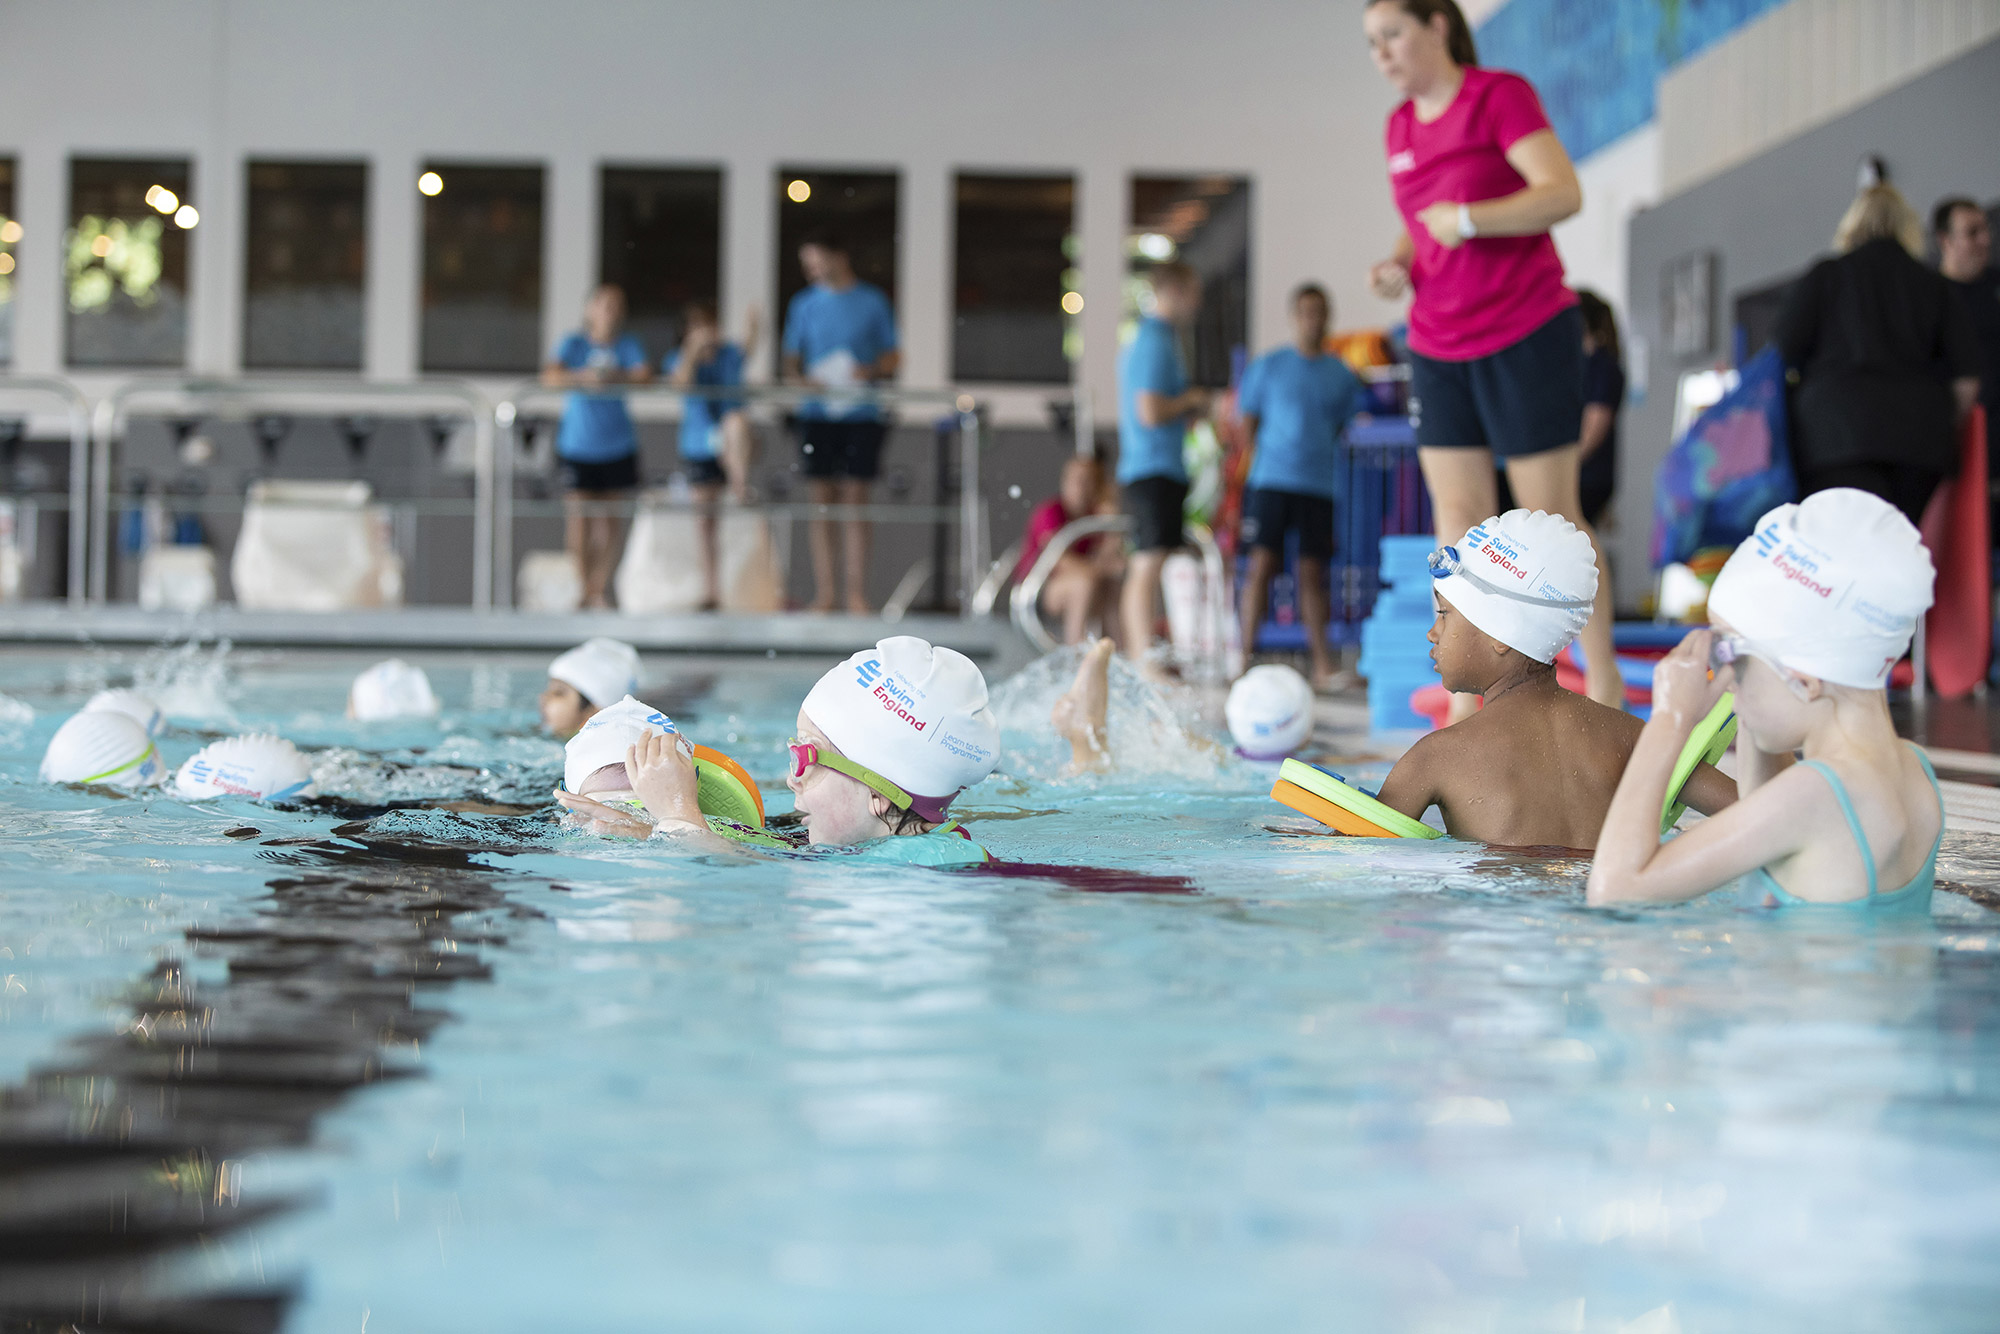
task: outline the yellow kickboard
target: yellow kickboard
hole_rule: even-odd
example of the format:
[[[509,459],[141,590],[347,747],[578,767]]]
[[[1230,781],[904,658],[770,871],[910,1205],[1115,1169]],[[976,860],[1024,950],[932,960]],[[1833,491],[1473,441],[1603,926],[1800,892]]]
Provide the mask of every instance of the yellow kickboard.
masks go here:
[[[1445,836],[1439,831],[1416,821],[1334,776],[1296,759],[1287,759],[1283,765],[1271,796],[1340,832],[1365,837],[1404,837],[1434,839]],[[1309,799],[1311,805],[1302,804],[1299,798]]]

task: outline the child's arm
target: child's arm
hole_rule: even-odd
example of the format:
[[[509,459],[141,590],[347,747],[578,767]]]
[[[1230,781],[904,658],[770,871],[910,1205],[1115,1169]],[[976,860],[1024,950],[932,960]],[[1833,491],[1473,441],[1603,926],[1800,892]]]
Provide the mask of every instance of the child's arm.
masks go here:
[[[692,757],[692,748],[679,733],[650,733],[631,746],[624,765],[634,793],[645,803],[648,813],[653,817],[657,833],[707,832],[707,825],[698,803],[698,779]]]
[[[1426,811],[1434,804],[1443,809],[1437,780],[1445,747],[1438,741],[1445,733],[1437,732],[1425,736],[1400,758],[1385,780],[1377,796],[1380,801],[1412,819],[1421,821]]]
[[[1705,815],[1714,816],[1740,799],[1737,782],[1714,766],[1705,762],[1698,765],[1689,777],[1680,794],[1680,799],[1684,804]]]
[[[1723,693],[1721,683],[1709,680],[1710,633],[1701,630],[1687,637],[1655,670],[1653,714],[1642,731],[1616,791],[1599,838],[1586,896],[1591,905],[1631,902],[1680,902],[1706,893],[1747,872],[1788,857],[1802,847],[1816,825],[1815,794],[1800,784],[1782,784],[1753,799],[1740,800],[1708,821],[1662,845],[1658,821],[1674,765],[1694,725]]]

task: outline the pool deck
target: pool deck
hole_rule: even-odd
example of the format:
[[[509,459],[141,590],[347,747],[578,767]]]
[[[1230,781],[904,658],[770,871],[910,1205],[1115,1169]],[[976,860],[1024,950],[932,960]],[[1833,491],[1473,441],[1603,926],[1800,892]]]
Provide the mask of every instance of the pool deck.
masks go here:
[[[618,613],[532,613],[421,606],[387,610],[327,612],[269,612],[217,607],[194,613],[149,611],[127,604],[73,608],[61,601],[0,604],[0,642],[137,644],[224,639],[242,645],[324,648],[560,650],[597,635],[619,638],[646,652],[694,652],[713,654],[845,655],[897,634],[915,635],[960,650],[993,672],[1009,673],[1035,656],[1032,647],[1005,620],[916,613],[894,621],[876,616],[796,612],[776,614],[692,613],[627,617]]]

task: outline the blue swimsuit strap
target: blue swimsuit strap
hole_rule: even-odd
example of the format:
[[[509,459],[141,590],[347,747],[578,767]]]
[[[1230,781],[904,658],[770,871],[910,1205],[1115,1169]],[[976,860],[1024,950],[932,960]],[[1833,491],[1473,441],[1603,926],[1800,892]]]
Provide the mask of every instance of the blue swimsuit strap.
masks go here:
[[[1879,890],[1878,877],[1870,845],[1844,785],[1832,768],[1824,762],[1805,759],[1802,764],[1817,771],[1826,779],[1836,798],[1861,853],[1867,872],[1869,897],[1875,897]],[[1912,744],[1911,748],[1924,770],[1939,804],[1940,827],[1929,855],[1933,862],[1941,846],[1944,823],[1943,796],[1933,766],[1922,748]]]

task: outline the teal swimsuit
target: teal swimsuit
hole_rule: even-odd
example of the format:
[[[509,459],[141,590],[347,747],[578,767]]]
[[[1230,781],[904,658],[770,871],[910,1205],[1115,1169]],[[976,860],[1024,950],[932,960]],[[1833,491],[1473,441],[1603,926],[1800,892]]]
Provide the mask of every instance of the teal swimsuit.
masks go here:
[[[1742,896],[1746,906],[1836,908],[1891,913],[1929,914],[1935,879],[1936,863],[1944,827],[1943,801],[1934,770],[1922,749],[1913,747],[1939,801],[1940,831],[1922,867],[1906,885],[1888,892],[1879,892],[1877,873],[1870,846],[1845,787],[1831,768],[1823,762],[1808,760],[1801,763],[1818,771],[1827,781],[1839,803],[1867,870],[1868,892],[1865,897],[1836,903],[1803,899],[1784,890],[1763,867],[1742,877]]]
[[[921,835],[895,836],[876,839],[848,848],[821,847],[811,848],[770,831],[752,829],[711,814],[705,818],[711,831],[732,841],[777,851],[810,852],[815,855],[840,856],[876,863],[922,866],[937,869],[956,869],[984,865],[992,858],[955,819]]]

